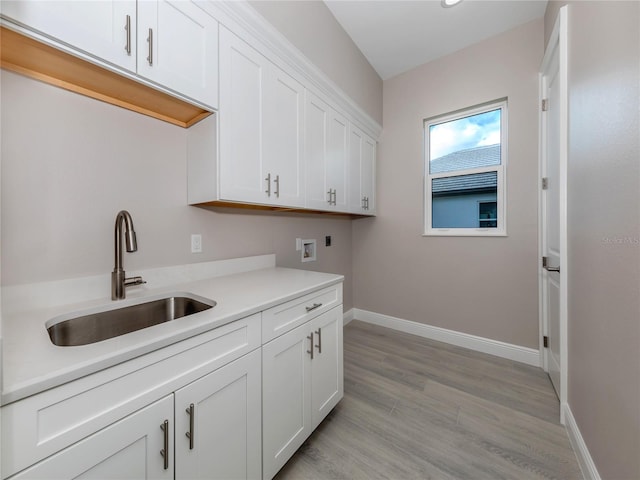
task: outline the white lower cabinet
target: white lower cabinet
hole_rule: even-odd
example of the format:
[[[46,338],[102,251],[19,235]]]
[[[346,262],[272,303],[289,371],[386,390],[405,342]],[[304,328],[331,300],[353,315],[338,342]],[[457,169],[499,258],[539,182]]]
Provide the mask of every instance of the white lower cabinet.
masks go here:
[[[163,398],[50,457],[11,478],[16,479],[127,479],[172,479],[174,470],[173,447],[173,419],[174,409],[173,394]],[[160,453],[167,450],[170,454],[166,458]],[[164,430],[166,421],[168,426],[166,438]]]
[[[263,394],[263,478],[271,479],[280,469],[343,396],[342,306],[320,315],[264,345],[262,351]]]
[[[261,370],[260,349],[249,354],[175,392],[176,418],[175,472],[178,479],[238,479],[259,478],[261,474]]]
[[[261,385],[260,350],[258,349],[203,377],[92,435],[13,477],[19,479],[174,479],[189,479],[248,479],[259,478],[261,474]]]
[[[82,378],[9,404],[2,407],[2,479],[200,479],[204,480],[272,478],[343,396],[342,284],[338,283],[320,288],[228,324]]]

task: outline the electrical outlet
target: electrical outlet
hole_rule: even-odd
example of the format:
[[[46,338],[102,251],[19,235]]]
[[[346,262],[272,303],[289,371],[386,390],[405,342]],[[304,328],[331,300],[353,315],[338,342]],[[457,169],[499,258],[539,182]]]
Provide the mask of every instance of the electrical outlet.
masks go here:
[[[201,234],[192,234],[191,237],[191,253],[202,253],[202,238]]]
[[[325,236],[325,245],[326,247],[330,247],[332,244],[332,238],[329,234],[328,236]]]

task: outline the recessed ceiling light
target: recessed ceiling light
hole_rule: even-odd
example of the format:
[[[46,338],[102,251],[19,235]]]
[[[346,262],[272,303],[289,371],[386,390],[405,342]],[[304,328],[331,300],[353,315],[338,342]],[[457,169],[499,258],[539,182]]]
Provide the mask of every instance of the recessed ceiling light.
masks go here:
[[[449,8],[454,6],[462,2],[462,0],[441,0],[441,6],[445,8]]]

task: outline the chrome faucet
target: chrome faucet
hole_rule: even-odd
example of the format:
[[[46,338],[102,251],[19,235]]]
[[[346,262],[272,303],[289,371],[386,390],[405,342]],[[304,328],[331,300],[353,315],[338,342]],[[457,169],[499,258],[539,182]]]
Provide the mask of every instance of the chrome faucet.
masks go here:
[[[122,255],[122,236],[123,238],[122,224],[124,223],[126,228],[124,233],[127,252],[133,252],[137,251],[137,242],[132,219],[130,214],[126,210],[122,210],[117,214],[115,224],[115,266],[112,275],[111,287],[112,295],[112,300],[124,299],[126,296],[125,287],[147,283],[139,276],[126,278],[126,274],[123,268]]]

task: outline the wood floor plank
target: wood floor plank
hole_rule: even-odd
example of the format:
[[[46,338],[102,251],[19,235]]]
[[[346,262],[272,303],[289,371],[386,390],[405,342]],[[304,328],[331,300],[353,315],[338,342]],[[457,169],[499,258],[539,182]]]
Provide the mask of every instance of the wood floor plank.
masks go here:
[[[530,479],[578,479],[582,477],[564,427],[559,424],[559,404],[547,375],[537,368],[354,320],[344,329],[345,397],[276,476],[277,480],[298,479]]]

